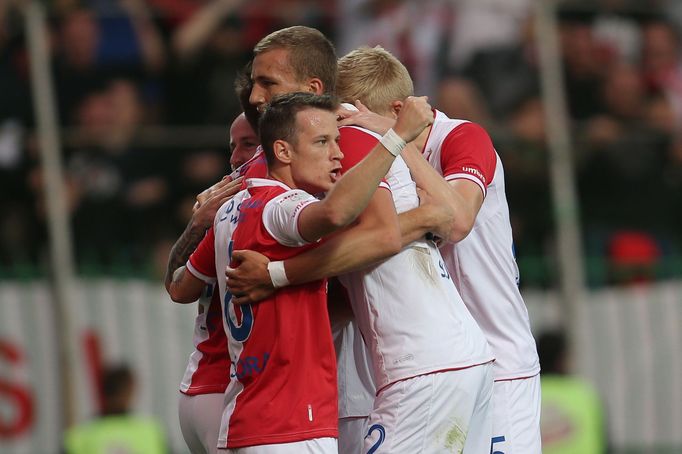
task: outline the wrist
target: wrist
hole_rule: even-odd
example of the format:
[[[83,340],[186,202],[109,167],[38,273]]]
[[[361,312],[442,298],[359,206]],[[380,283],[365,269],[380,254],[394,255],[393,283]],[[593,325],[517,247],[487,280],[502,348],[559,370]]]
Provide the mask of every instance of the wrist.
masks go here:
[[[385,149],[395,157],[399,156],[402,151],[406,147],[407,143],[403,138],[391,128],[384,134],[380,140],[380,142]]]
[[[206,231],[210,226],[210,223],[208,226],[205,221],[204,223],[202,220],[198,219],[193,216],[190,220],[189,227],[190,232],[196,234],[204,234]]]
[[[276,289],[288,286],[290,283],[286,275],[284,264],[284,261],[272,261],[268,263],[267,267],[273,287]]]

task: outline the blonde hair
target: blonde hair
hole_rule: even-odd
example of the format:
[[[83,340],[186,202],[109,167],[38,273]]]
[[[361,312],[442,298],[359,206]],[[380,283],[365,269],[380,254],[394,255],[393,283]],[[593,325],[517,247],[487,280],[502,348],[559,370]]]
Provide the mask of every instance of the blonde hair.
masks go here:
[[[389,52],[379,46],[373,48],[367,47],[361,47],[351,52],[339,59],[338,68],[337,95],[342,102],[352,103],[358,99],[367,107],[376,113],[385,114],[391,111],[391,105],[395,100],[402,101],[414,92],[413,84],[409,73],[403,64]]]
[[[293,26],[278,30],[264,37],[254,48],[254,55],[277,49],[285,49],[289,51],[288,61],[296,78],[301,81],[312,78],[319,78],[323,84],[323,92],[328,93],[334,93],[337,73],[337,59],[334,46],[319,30],[304,26]]]

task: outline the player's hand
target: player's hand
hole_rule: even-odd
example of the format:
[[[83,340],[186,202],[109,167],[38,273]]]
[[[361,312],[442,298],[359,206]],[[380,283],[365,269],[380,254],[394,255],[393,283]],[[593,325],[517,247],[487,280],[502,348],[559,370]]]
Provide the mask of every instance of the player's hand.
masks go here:
[[[227,267],[225,273],[227,280],[227,287],[233,296],[232,301],[237,305],[255,303],[264,299],[271,295],[275,291],[267,267],[270,260],[265,256],[257,252],[248,250],[238,250],[233,252],[232,257],[232,261],[238,264],[235,268]]]
[[[233,180],[229,175],[225,175],[221,180],[221,181],[211,186],[200,193],[196,197],[196,201],[193,207],[193,212],[195,212],[208,198],[215,190],[227,184]]]
[[[236,194],[240,189],[243,177],[232,180],[228,177],[226,177],[197,196],[197,201],[193,209],[192,222],[193,226],[206,229],[212,225],[217,211],[222,205]]]
[[[424,211],[424,215],[428,219],[431,226],[430,231],[434,236],[443,239],[449,238],[454,219],[454,213],[450,208],[436,202],[434,198],[427,192],[421,189],[417,188],[417,191],[420,203],[420,208]]]
[[[352,110],[341,107],[337,110],[338,122],[338,127],[353,125],[362,127],[381,135],[385,134],[388,130],[394,126],[395,120],[375,113],[368,109],[361,101],[357,100],[354,104],[358,110]]]
[[[434,117],[431,106],[427,103],[427,97],[415,97],[411,96],[406,99],[400,112],[396,123],[393,129],[405,142],[412,142],[425,128],[433,123]]]

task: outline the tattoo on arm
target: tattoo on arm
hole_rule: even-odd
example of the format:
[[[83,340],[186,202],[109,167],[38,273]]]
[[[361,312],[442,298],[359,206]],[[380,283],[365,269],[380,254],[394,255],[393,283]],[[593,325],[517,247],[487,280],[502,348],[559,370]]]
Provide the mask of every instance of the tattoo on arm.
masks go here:
[[[177,269],[185,265],[190,256],[205,235],[205,230],[203,229],[192,228],[192,223],[191,221],[173,246],[169,255],[165,279],[166,287],[174,280],[174,274]]]

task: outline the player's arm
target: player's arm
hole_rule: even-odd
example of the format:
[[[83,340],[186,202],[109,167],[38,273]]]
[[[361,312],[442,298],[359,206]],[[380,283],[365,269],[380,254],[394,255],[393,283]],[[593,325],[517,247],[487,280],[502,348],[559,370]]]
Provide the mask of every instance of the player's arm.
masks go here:
[[[376,191],[367,207],[358,218],[356,223],[330,238],[318,247],[289,259],[285,263],[286,276],[291,284],[299,284],[327,277],[335,276],[364,268],[370,265],[395,254],[400,251],[401,246],[399,225],[390,191],[382,188]]]
[[[206,284],[204,281],[196,277],[186,269],[186,266],[180,266],[174,273],[171,281],[167,288],[167,290],[172,300],[177,303],[187,304],[196,301],[200,296]]]
[[[451,204],[454,210],[454,217],[448,241],[457,242],[465,238],[472,229],[486,195],[487,186],[493,179],[497,162],[497,156],[490,138],[486,131],[479,125],[472,123],[464,123],[450,132],[441,145],[441,166],[446,180],[450,189]]]
[[[473,227],[476,218],[484,200],[484,195],[480,188],[477,184],[465,179],[457,179],[449,182],[451,198],[455,207],[455,212],[450,230],[450,234],[447,240],[451,242],[457,242],[463,240],[469,233]]]
[[[172,300],[178,303],[191,303],[197,300],[200,296],[206,284],[214,284],[216,280],[215,257],[214,259],[215,242],[214,229],[210,228],[195,250],[190,256],[185,265],[178,268],[174,273],[170,283],[167,288],[169,294]]]
[[[402,157],[408,165],[413,179],[422,191],[426,191],[429,199],[433,202],[427,206],[423,203],[424,193],[420,194],[420,207],[403,213],[399,215],[403,246],[422,237],[427,233],[433,233],[442,238],[450,238],[450,226],[454,212],[449,186],[431,166],[423,158],[414,144],[410,142],[402,153]],[[337,112],[339,126],[357,125],[380,134],[384,133],[395,124],[395,120],[378,114],[371,111],[358,100],[355,104],[356,110],[350,110],[342,107]]]
[[[447,181],[428,163],[413,145],[409,144],[401,155],[410,169],[413,178],[419,187],[427,192],[437,206],[451,210],[451,222],[448,229],[444,224],[428,226],[429,216],[438,216],[438,207],[414,210],[400,215],[401,227],[404,241],[408,242],[420,237],[420,232],[425,229],[451,242],[458,242],[465,238],[471,230],[485,197],[485,183],[476,178],[454,178]],[[443,143],[441,151],[441,165],[446,175],[464,167],[477,169],[488,178],[492,178],[494,171],[495,153],[491,140],[483,128],[473,123],[465,123],[452,132]],[[360,110],[342,112],[339,125],[355,124],[380,133],[390,127],[393,120],[372,112],[358,101],[355,106]]]
[[[170,286],[174,279],[175,272],[185,264],[200,242],[204,237],[207,229],[212,225],[217,211],[221,205],[239,191],[242,179],[233,180],[226,178],[212,186],[198,195],[192,216],[185,229],[172,248],[168,258],[167,267],[164,280],[165,286],[170,295]]]
[[[276,262],[279,271],[273,270],[271,275],[269,269],[270,260],[263,255],[253,251],[243,250],[234,251],[232,257],[239,266],[226,269],[227,285],[233,295],[233,302],[240,304],[257,302],[269,296],[276,288],[272,281],[277,282],[277,287],[301,284],[361,269],[399,252],[401,247],[400,230],[391,194],[388,190],[380,189],[375,192],[366,209],[351,226],[331,236],[318,246],[283,262]],[[278,276],[285,280],[278,282]]]
[[[450,222],[448,210],[442,210],[432,203],[413,210],[422,216],[415,216],[412,224],[407,226],[403,219],[403,214],[396,216],[391,194],[386,189],[379,189],[375,194],[368,207],[353,225],[327,238],[325,242],[315,248],[281,262],[287,285],[294,285],[339,275],[365,268],[399,252],[403,245],[422,237],[436,224],[446,224]],[[228,287],[234,295],[239,295],[234,302],[239,304],[258,301],[268,296],[275,289],[268,267],[269,261],[265,256],[253,251],[245,250],[233,251],[233,260],[238,264],[237,268],[227,268]]]
[[[300,213],[298,219],[300,235],[306,240],[312,242],[351,223],[367,206],[380,182],[384,178],[395,158],[402,150],[407,142],[414,140],[433,120],[431,109],[425,98],[408,97],[392,131],[404,142],[397,149],[384,137],[360,163],[350,169],[337,181],[324,199],[318,203],[308,204]]]

